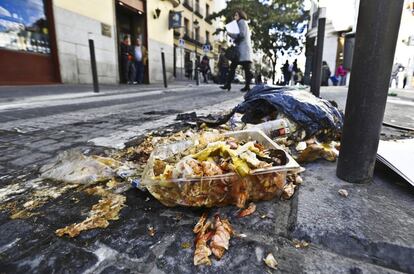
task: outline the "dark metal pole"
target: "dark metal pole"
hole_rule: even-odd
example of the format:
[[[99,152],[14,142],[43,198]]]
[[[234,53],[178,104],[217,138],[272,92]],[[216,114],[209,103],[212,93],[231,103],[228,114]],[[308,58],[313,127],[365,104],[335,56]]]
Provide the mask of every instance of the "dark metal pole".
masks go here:
[[[95,54],[94,41],[91,39],[89,39],[89,46],[90,52],[91,66],[93,82],[94,92],[97,93],[99,92],[99,86],[97,70],[96,59]]]
[[[197,45],[198,41],[196,39],[195,44],[195,54],[196,52],[195,56],[196,60],[195,58],[195,73],[196,81],[196,85],[199,86],[199,61],[197,55]]]
[[[161,54],[162,63],[163,77],[164,87],[166,88],[168,87],[167,82],[166,72],[165,61],[165,55],[163,50],[162,49]]]
[[[399,29],[404,0],[361,0],[360,4],[351,76],[346,106],[346,113],[337,170],[337,177],[352,183],[366,183],[372,180],[380,134],[386,103],[389,83]]]
[[[316,54],[314,57],[314,70],[312,74],[312,80],[311,91],[314,95],[318,97],[320,96],[321,74],[322,65],[323,51],[324,43],[325,29],[326,17],[325,19],[326,8],[319,8],[318,30],[317,37],[317,45]]]
[[[317,49],[317,45],[315,45],[314,44],[312,59],[311,67],[312,75],[310,80],[311,84],[311,92],[313,93],[314,88],[315,84],[315,79],[316,79],[314,75],[315,75],[316,71],[316,63]],[[316,44],[316,37],[315,39],[315,44]]]

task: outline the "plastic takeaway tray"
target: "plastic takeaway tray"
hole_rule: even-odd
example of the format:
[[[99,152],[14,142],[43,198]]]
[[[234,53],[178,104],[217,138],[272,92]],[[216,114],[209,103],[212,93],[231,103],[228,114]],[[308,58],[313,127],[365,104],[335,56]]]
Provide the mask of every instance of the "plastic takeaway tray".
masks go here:
[[[164,160],[172,156],[185,150],[194,144],[194,141],[185,141],[158,147],[152,152],[142,177],[142,183],[156,199],[166,206],[175,206],[179,205],[184,206],[206,207],[230,205],[231,204],[243,207],[247,201],[269,200],[280,196],[286,181],[286,175],[288,171],[297,171],[300,167],[296,161],[287,153],[262,132],[258,130],[246,130],[242,131],[230,132],[222,135],[229,137],[233,137],[240,141],[247,141],[256,140],[267,149],[276,149],[281,150],[285,153],[287,161],[285,165],[271,167],[253,170],[249,176],[241,177],[235,173],[227,173],[222,175],[194,178],[184,178],[165,180],[156,180],[153,172],[154,162],[155,159]],[[213,135],[210,140],[214,140]]]

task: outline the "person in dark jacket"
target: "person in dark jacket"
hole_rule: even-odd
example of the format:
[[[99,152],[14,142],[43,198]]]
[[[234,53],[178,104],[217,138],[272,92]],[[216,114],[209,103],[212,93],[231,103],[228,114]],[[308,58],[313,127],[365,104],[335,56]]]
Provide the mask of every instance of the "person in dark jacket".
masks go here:
[[[252,54],[252,45],[250,35],[250,31],[247,22],[247,16],[245,12],[241,10],[237,10],[234,15],[234,18],[237,22],[240,31],[238,34],[228,33],[229,36],[234,39],[239,56],[238,60],[231,60],[230,70],[228,74],[226,84],[220,88],[230,91],[231,87],[231,83],[234,78],[236,69],[238,65],[242,65],[245,72],[245,80],[246,78],[245,87],[239,91],[245,92],[250,90],[250,83],[253,78],[253,73],[251,72]]]
[[[122,72],[124,79],[122,80],[128,84],[135,84],[134,79],[136,74],[135,70],[134,61],[134,50],[132,46],[131,45],[131,41],[129,35],[125,35],[122,42],[121,41],[120,50],[121,58]]]
[[[297,59],[295,59],[292,66],[292,70],[291,74],[292,72],[291,78],[293,86],[294,85],[296,85],[298,81],[298,76],[299,70],[297,62]]]
[[[329,81],[331,74],[330,68],[329,67],[326,61],[323,61],[322,64],[321,82],[321,86],[329,86]]]
[[[200,70],[201,74],[202,73],[204,81],[204,83],[208,83],[208,79],[207,79],[208,74],[211,70],[209,62],[209,58],[205,55],[204,55],[199,66]]]
[[[218,66],[220,75],[220,84],[225,84],[226,82],[228,72],[229,68],[229,61],[225,56],[225,52],[223,48],[221,48],[221,52],[219,56]]]
[[[284,79],[284,83],[282,84],[286,85],[290,85],[289,84],[291,77],[290,65],[288,60],[287,59],[285,63],[281,68]]]

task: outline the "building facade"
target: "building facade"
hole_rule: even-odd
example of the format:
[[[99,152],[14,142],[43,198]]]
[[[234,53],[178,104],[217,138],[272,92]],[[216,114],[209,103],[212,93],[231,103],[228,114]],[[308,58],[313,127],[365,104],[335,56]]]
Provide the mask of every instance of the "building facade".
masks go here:
[[[0,84],[6,85],[21,84],[74,83],[92,83],[92,78],[89,45],[89,38],[94,41],[99,82],[113,84],[121,82],[120,61],[119,57],[120,43],[125,35],[130,36],[132,41],[140,37],[148,51],[148,64],[145,69],[146,83],[160,82],[163,78],[162,74],[161,51],[165,53],[167,79],[173,79],[174,69],[174,30],[169,28],[169,13],[177,8],[181,1],[175,0],[25,0],[20,1],[6,0],[0,0],[0,59],[2,64],[0,68]]]
[[[195,65],[195,57],[199,61],[205,54],[210,60],[210,66],[213,70],[218,57],[218,49],[214,35],[216,28],[215,23],[207,17],[216,11],[215,1],[211,0],[182,0],[180,4],[176,9],[177,11],[181,11],[182,17],[182,27],[174,29],[174,75],[179,79],[191,79],[195,76],[193,72]]]
[[[344,62],[345,44],[345,37],[356,32],[357,23],[360,0],[344,0],[340,1],[332,0],[312,0],[310,14],[306,44],[306,64],[305,77],[309,79],[310,73],[312,69],[312,61],[315,50],[318,22],[318,7],[321,5],[326,7],[326,20],[325,35],[323,53],[323,60],[327,62],[331,70],[332,74],[334,74],[338,66]],[[408,81],[407,87],[414,87],[414,0],[405,0],[395,54],[395,63],[401,64],[405,68]],[[350,77],[347,77],[348,82]]]

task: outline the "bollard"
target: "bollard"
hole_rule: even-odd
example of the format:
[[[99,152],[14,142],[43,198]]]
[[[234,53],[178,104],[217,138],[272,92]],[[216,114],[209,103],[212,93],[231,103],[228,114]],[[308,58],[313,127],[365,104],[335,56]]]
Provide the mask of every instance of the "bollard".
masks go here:
[[[161,57],[162,63],[163,77],[164,87],[166,88],[168,87],[167,82],[166,72],[165,61],[165,55],[163,50],[161,50]]]
[[[95,54],[94,41],[91,39],[89,39],[89,45],[90,53],[91,65],[92,75],[94,91],[96,93],[100,92],[99,91],[99,86],[97,70],[96,59]]]
[[[361,0],[360,5],[356,33],[354,54],[352,64],[352,69],[346,106],[346,112],[337,169],[337,177],[352,183],[366,183],[372,180],[383,118],[385,110],[390,77],[392,68],[404,0]]]
[[[200,83],[199,82],[199,66],[198,59],[196,56],[195,65],[195,72],[196,84],[198,87]]]
[[[320,95],[321,76],[322,62],[323,55],[324,39],[325,34],[326,12],[326,8],[319,8],[318,31],[317,36],[317,40],[316,53],[314,57],[314,63],[311,82],[311,91],[315,96],[319,97]]]

